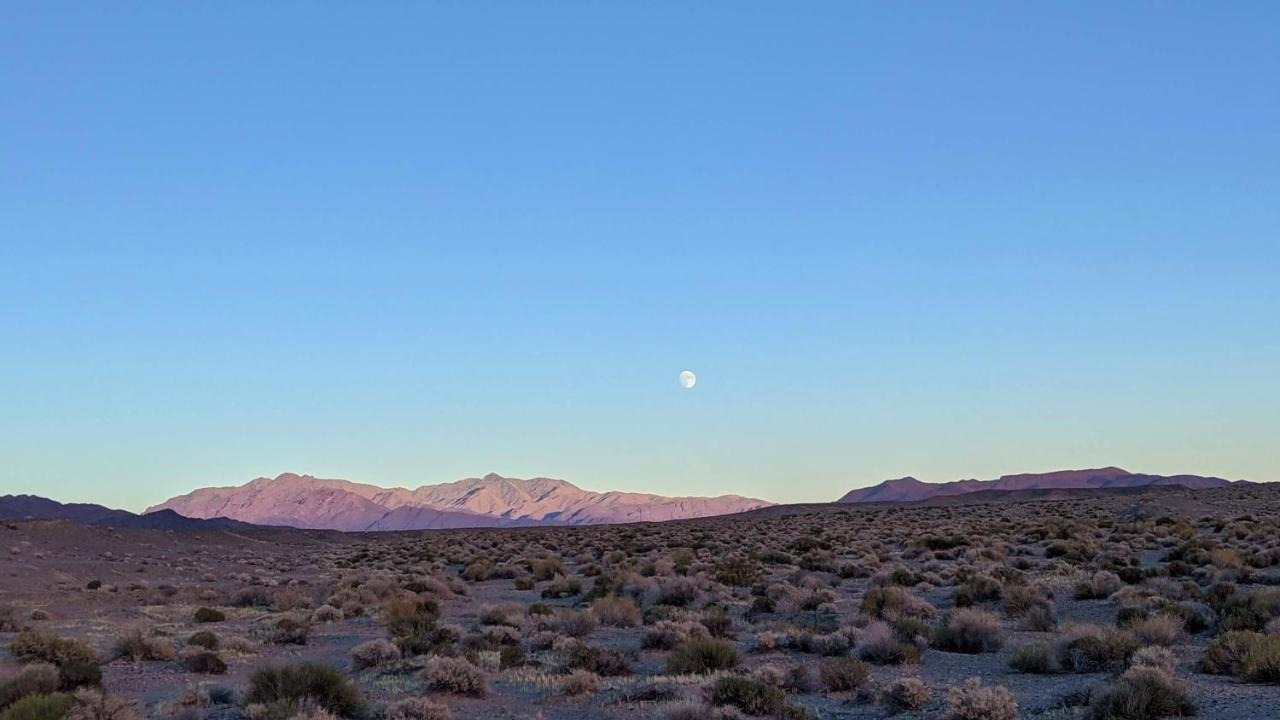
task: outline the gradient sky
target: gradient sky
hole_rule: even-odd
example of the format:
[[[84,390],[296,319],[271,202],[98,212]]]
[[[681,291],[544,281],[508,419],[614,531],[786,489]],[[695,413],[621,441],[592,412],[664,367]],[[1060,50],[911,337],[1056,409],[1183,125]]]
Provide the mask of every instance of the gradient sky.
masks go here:
[[[684,494],[738,493],[782,501],[830,500],[852,488],[907,474],[929,481],[1113,464],[1139,471],[1280,480],[1280,4],[1139,2],[931,4],[869,3],[37,3],[5,3],[0,27],[0,490],[137,509],[193,488],[291,471],[408,487],[487,473],[559,476],[589,488]],[[680,390],[676,375],[687,367],[700,375],[696,390]]]

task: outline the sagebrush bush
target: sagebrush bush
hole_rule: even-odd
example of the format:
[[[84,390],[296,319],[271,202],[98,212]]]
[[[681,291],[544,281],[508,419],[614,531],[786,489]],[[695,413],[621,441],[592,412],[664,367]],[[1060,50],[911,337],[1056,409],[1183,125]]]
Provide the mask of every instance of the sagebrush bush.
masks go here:
[[[641,621],[641,611],[632,599],[616,596],[608,596],[597,599],[592,605],[591,611],[601,623],[616,627],[632,627],[638,625]]]
[[[220,640],[215,633],[203,630],[193,633],[187,640],[187,645],[202,647],[208,650],[217,650],[220,644]]]
[[[733,643],[722,639],[707,638],[692,638],[682,643],[669,653],[666,663],[667,674],[703,674],[720,670],[730,670],[738,665],[740,658],[737,648]]]
[[[1129,624],[1127,629],[1137,637],[1139,641],[1146,644],[1167,646],[1175,644],[1184,636],[1182,620],[1167,614],[1156,614]]]
[[[988,611],[972,608],[961,608],[955,610],[948,615],[943,625],[935,630],[933,637],[933,645],[940,650],[971,654],[995,652],[1003,645],[1001,623],[999,617]]]
[[[1055,672],[1057,668],[1054,659],[1052,647],[1044,643],[1037,643],[1021,646],[1009,660],[1009,666],[1022,673],[1031,674],[1045,674]]]
[[[489,691],[488,675],[485,671],[463,658],[431,657],[421,674],[422,679],[434,690],[468,696],[482,698],[488,695]]]
[[[1133,667],[1104,691],[1096,695],[1090,704],[1089,711],[1091,720],[1156,720],[1194,715],[1197,707],[1190,700],[1182,683],[1165,671],[1149,667]]]
[[[226,615],[222,611],[208,607],[201,607],[196,610],[193,618],[195,623],[211,623],[222,622],[226,620]]]
[[[1140,649],[1133,655],[1130,661],[1130,667],[1148,667],[1162,670],[1170,674],[1174,673],[1178,663],[1178,658],[1170,648],[1160,646],[1148,646]]]
[[[62,720],[76,703],[71,695],[63,693],[29,695],[16,701],[0,714],[0,720]]]
[[[1243,670],[1245,656],[1265,637],[1260,633],[1249,631],[1228,631],[1211,641],[1200,661],[1199,668],[1202,673],[1218,675],[1240,675]]]
[[[867,663],[855,658],[845,657],[824,659],[819,666],[819,676],[823,686],[829,691],[836,692],[843,692],[857,690],[863,687],[866,683],[870,672]]]
[[[575,697],[593,694],[599,690],[601,685],[601,677],[593,671],[579,669],[571,671],[561,682],[561,688],[565,695]]]
[[[857,636],[856,648],[857,656],[866,661],[884,665],[895,665],[920,662],[921,650],[915,643],[906,641],[901,638],[898,630],[883,621],[872,621]]]
[[[401,659],[401,652],[398,646],[387,640],[379,638],[367,641],[354,647],[351,652],[353,667],[358,670],[392,664]]]
[[[30,695],[44,695],[51,694],[59,690],[61,685],[61,680],[57,667],[48,663],[32,663],[22,667],[16,676],[0,684],[0,709],[5,708],[17,700]]]
[[[190,672],[204,674],[225,674],[228,668],[225,662],[214,652],[205,650],[183,655],[182,661],[183,667]]]
[[[46,662],[62,667],[70,663],[82,663],[96,666],[99,661],[97,653],[83,641],[64,638],[48,633],[36,630],[24,630],[18,634],[10,644],[9,653],[22,662]]]
[[[989,688],[983,686],[978,678],[970,678],[960,687],[953,687],[948,690],[948,699],[947,720],[1018,720],[1018,707],[1011,694],[1006,688],[1000,687]]]
[[[1251,647],[1243,659],[1241,676],[1250,682],[1272,684],[1280,684],[1280,635],[1273,634],[1263,638]]]
[[[781,689],[759,680],[740,676],[725,676],[717,679],[709,688],[707,694],[709,701],[716,706],[731,706],[751,716],[777,715],[783,712],[787,704],[785,694]]]
[[[907,677],[893,680],[884,689],[881,695],[881,701],[890,714],[919,710],[927,704],[932,696],[932,690],[918,677]]]
[[[387,720],[452,720],[452,714],[447,706],[423,697],[415,697],[397,701],[389,706],[387,712]]]
[[[1077,625],[1068,629],[1058,643],[1056,654],[1060,667],[1073,672],[1088,673],[1114,670],[1124,667],[1140,645],[1138,641],[1131,633],[1117,628],[1092,625]]]

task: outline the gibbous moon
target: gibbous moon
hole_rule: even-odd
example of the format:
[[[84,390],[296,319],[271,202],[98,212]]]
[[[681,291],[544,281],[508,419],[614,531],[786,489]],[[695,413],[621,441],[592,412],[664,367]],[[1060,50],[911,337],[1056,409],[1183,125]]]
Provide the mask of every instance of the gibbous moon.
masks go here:
[[[685,389],[691,389],[696,385],[697,379],[696,375],[692,371],[686,370],[680,373],[679,380],[680,385]]]

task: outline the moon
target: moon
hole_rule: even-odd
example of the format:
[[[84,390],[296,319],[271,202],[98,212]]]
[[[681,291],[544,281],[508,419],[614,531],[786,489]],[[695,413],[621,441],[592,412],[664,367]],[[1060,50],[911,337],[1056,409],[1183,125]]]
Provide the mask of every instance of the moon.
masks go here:
[[[689,370],[683,370],[679,376],[679,384],[685,389],[692,389],[696,385],[697,379],[696,374]]]

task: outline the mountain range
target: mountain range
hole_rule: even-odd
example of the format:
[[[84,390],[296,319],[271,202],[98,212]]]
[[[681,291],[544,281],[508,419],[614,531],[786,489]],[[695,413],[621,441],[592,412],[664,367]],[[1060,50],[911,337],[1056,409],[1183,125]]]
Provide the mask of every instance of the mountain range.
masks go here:
[[[30,495],[0,495],[0,520],[44,519],[123,528],[179,530],[244,529],[266,526],[362,531],[598,524],[687,519],[760,510],[783,510],[787,507],[736,495],[713,497],[670,497],[640,493],[587,491],[563,480],[546,478],[516,479],[493,474],[444,484],[422,486],[412,490],[286,473],[273,478],[258,478],[240,486],[202,488],[151,507],[142,515],[92,504],[62,503]],[[951,504],[957,502],[1006,502],[1086,496],[1091,493],[1132,492],[1180,488],[1198,489],[1226,487],[1245,482],[1193,475],[1164,476],[1129,472],[1116,466],[1096,469],[1008,475],[995,479],[929,483],[906,477],[851,491],[826,507],[834,509],[843,504],[882,503]]]
[[[78,503],[63,503],[33,495],[0,495],[0,520],[58,520],[93,526],[136,529],[189,530],[239,530],[253,528],[250,524],[225,518],[200,519],[185,517],[171,510],[162,510],[142,515],[94,504]]]
[[[1165,476],[1133,473],[1117,467],[1107,467],[1098,469],[1074,470],[1008,475],[992,480],[971,479],[940,483],[926,483],[911,477],[889,480],[874,486],[852,490],[839,499],[838,503],[917,502],[945,496],[954,496],[986,491],[1010,491],[1136,488],[1158,486],[1179,486],[1194,489],[1227,487],[1236,483],[1221,478],[1190,475]]]
[[[436,485],[425,485],[412,490],[286,473],[273,478],[258,478],[240,486],[199,489],[147,509],[148,514],[166,509],[191,518],[225,517],[254,524],[351,531],[398,530],[535,525],[575,525],[674,520],[736,513],[771,505],[765,501],[734,495],[714,497],[669,497],[640,493],[586,491],[564,480],[546,478],[516,479],[494,474]]]

